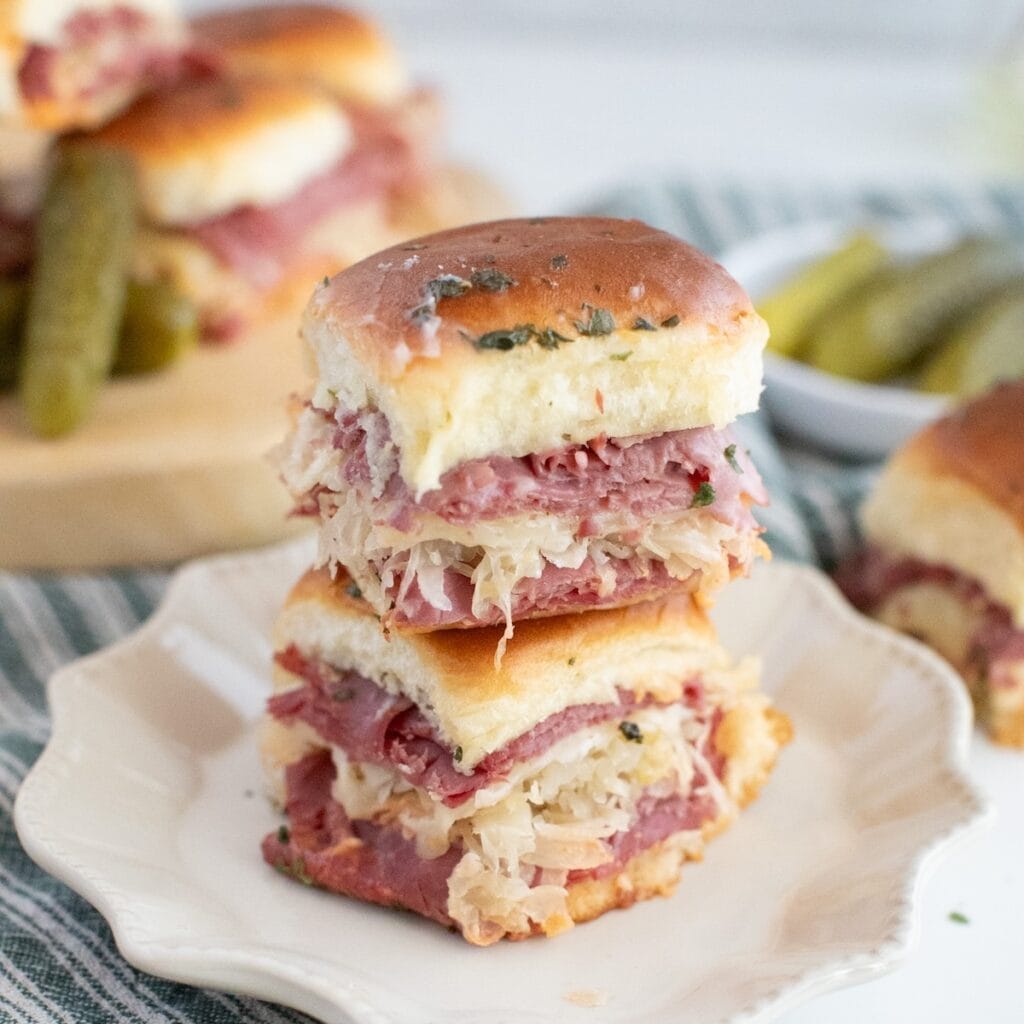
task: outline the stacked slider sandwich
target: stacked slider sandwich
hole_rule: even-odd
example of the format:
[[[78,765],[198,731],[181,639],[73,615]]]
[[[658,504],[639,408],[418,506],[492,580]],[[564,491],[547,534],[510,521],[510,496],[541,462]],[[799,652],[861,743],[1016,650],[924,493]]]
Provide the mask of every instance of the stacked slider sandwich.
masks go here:
[[[893,456],[864,507],[862,517],[868,547],[839,569],[838,582],[851,601],[866,613],[933,646],[963,675],[975,704],[978,720],[996,742],[1024,748],[1024,380],[1002,385],[924,429]]]
[[[276,625],[275,689],[264,725],[261,747],[270,790],[289,820],[263,842],[266,860],[300,880],[371,902],[402,906],[457,929],[474,944],[547,933],[674,888],[682,866],[759,791],[789,726],[758,689],[756,665],[730,661],[704,611],[711,592],[746,569],[762,545],[749,506],[765,501],[758,473],[725,428],[735,416],[756,406],[766,331],[743,292],[722,268],[680,241],[635,221],[555,218],[487,223],[421,238],[363,261],[316,290],[302,326],[318,370],[317,384],[281,451],[282,474],[300,510],[320,520],[320,562],[294,588]]]

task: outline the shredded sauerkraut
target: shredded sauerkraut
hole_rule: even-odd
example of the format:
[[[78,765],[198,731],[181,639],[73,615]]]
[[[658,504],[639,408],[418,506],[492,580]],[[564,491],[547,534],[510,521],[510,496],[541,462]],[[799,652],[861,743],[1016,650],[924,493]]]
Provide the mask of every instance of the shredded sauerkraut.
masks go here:
[[[331,748],[337,773],[332,794],[351,818],[385,818],[398,823],[416,843],[420,857],[440,857],[454,844],[465,851],[449,882],[449,913],[472,941],[489,942],[506,932],[527,934],[533,925],[554,931],[571,923],[567,904],[569,871],[597,868],[613,859],[606,839],[633,826],[638,799],[645,793],[660,797],[690,793],[699,778],[696,794],[711,798],[717,817],[732,810],[732,802],[700,751],[710,746],[712,722],[682,704],[635,710],[629,716],[642,733],[642,743],[626,740],[615,721],[589,727],[567,737],[536,758],[517,764],[507,778],[480,790],[454,808],[412,786],[394,770],[351,762],[340,748]],[[699,843],[699,829],[691,838]]]
[[[578,537],[579,517],[530,514],[458,525],[420,508],[412,524],[399,529],[389,525],[387,503],[380,500],[387,482],[398,466],[398,453],[379,414],[366,410],[355,421],[366,434],[365,450],[371,481],[370,488],[344,484],[343,470],[347,452],[332,445],[336,423],[317,409],[303,409],[291,438],[278,452],[284,482],[298,499],[317,492],[322,522],[319,537],[320,565],[344,564],[378,613],[402,602],[415,582],[424,600],[441,613],[452,611],[452,602],[445,589],[446,574],[454,571],[472,583],[471,614],[485,619],[496,606],[506,621],[506,638],[512,635],[513,592],[520,581],[540,578],[546,565],[577,570],[589,557],[600,579],[599,596],[611,594],[617,586],[616,566],[628,560],[641,576],[653,563],[663,563],[670,576],[685,580],[700,572],[702,589],[716,589],[729,580],[733,566],[751,563],[758,546],[756,533],[719,520],[709,508],[690,508],[641,525],[625,516],[598,513],[591,517],[600,527],[599,535]]]
[[[555,516],[526,515],[465,525],[453,524],[431,513],[421,512],[413,532],[400,531],[374,518],[371,505],[357,489],[351,487],[331,496],[332,511],[320,530],[320,564],[344,563],[373,606],[381,609],[402,601],[415,581],[424,599],[440,612],[453,608],[444,586],[446,572],[453,571],[468,578],[473,585],[472,614],[483,618],[494,604],[510,620],[513,590],[521,580],[540,578],[546,564],[576,570],[590,557],[602,578],[603,594],[611,593],[617,585],[616,561],[634,559],[663,562],[670,575],[685,580],[696,572],[702,573],[702,585],[714,589],[728,581],[733,563],[747,564],[754,558],[757,536],[720,521],[705,509],[689,509],[670,519],[649,523],[638,529],[634,524],[604,519],[604,536],[577,538],[575,519]]]

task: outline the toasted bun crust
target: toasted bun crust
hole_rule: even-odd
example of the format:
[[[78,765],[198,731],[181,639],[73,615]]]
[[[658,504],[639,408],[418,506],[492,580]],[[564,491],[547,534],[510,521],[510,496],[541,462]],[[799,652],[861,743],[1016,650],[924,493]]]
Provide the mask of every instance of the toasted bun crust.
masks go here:
[[[150,222],[160,225],[188,224],[222,214],[244,204],[269,205],[289,198],[311,179],[331,167],[350,148],[352,133],[346,116],[330,98],[314,88],[291,82],[248,80],[227,81],[204,79],[190,81],[145,98],[94,136],[94,141],[124,150],[134,158],[138,170],[142,207]]]
[[[1009,607],[1017,623],[1024,626],[1024,381],[1002,385],[920,432],[891,459],[863,511],[864,530],[872,542],[895,553],[910,555],[935,564],[949,566],[979,581],[993,599]]]
[[[284,78],[314,82],[344,100],[371,105],[384,105],[398,100],[408,89],[408,81],[395,48],[374,23],[352,11],[321,4],[281,4],[220,12],[193,20],[192,26],[197,42],[210,48],[226,65],[230,73]]]
[[[385,637],[368,603],[349,594],[350,580],[344,573],[332,580],[327,569],[308,571],[293,588],[276,623],[274,638],[278,650],[294,644],[300,651],[342,669],[354,669],[392,692],[402,692],[421,706],[450,747],[461,746],[466,769],[567,705],[617,700],[617,687],[675,700],[687,680],[702,673],[734,671],[717,642],[713,627],[689,596],[677,595],[624,608],[520,623],[499,667],[494,665],[494,653],[503,631],[498,627]]]
[[[677,238],[638,222],[602,218],[536,218],[476,224],[393,247],[355,265],[315,292],[305,314],[303,331],[320,369],[315,403],[327,409],[337,402],[354,409],[374,404],[385,412],[402,453],[401,474],[418,493],[434,487],[443,472],[462,461],[491,454],[519,456],[604,434],[615,437],[726,423],[757,405],[761,384],[761,354],[768,332],[743,290],[718,264]],[[474,339],[519,325],[557,332],[553,340],[533,337],[506,350],[478,347]],[[473,284],[462,294],[429,302],[429,284],[448,275]],[[638,329],[638,317],[654,329]]]

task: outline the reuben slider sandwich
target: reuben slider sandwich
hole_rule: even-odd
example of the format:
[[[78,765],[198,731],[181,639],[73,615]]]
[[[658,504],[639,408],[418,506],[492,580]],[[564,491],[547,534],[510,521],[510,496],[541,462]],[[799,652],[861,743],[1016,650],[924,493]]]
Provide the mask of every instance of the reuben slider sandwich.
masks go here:
[[[197,305],[206,338],[229,338],[266,312],[266,304],[301,281],[304,290],[315,272],[373,247],[365,228],[376,223],[375,187],[362,179],[358,141],[348,116],[328,95],[303,83],[270,79],[226,79],[203,77],[147,97],[96,135],[96,141],[129,154],[135,166],[142,222],[133,263],[133,276],[141,280],[164,280]]]
[[[1002,386],[926,428],[893,456],[862,513],[869,548],[841,570],[838,581],[855,605],[893,627],[908,632],[932,645],[963,674],[973,697],[979,719],[996,741],[1024,747],[1024,381]]]
[[[746,569],[762,546],[751,506],[766,500],[757,472],[726,429],[733,418],[757,407],[766,329],[742,290],[721,267],[686,243],[638,222],[588,217],[498,221],[427,236],[364,260],[316,290],[302,327],[318,373],[316,388],[282,453],[282,473],[302,512],[320,519],[321,563],[345,568],[387,628],[406,632],[505,623],[508,636],[514,620],[628,604],[676,591],[705,596]]]
[[[683,862],[700,856],[706,838],[729,823],[739,806],[756,795],[788,733],[788,724],[755,688],[756,672],[728,662],[704,613],[689,594],[677,594],[626,608],[521,623],[499,669],[492,662],[501,627],[384,637],[375,613],[346,575],[309,571],[290,594],[276,627],[276,684],[263,732],[262,753],[271,793],[287,812],[287,822],[263,841],[266,861],[301,881],[374,903],[403,907],[458,929],[473,944],[556,932],[615,908],[674,889]]]
[[[99,124],[130,103],[132,99],[178,72],[188,35],[172,0],[7,0],[0,5],[0,126],[30,130],[62,131]]]

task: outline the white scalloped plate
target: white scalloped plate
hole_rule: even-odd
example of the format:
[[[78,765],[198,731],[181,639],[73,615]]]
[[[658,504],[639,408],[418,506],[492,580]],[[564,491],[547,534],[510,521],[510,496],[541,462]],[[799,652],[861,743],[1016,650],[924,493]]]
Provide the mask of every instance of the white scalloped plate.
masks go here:
[[[477,949],[430,923],[298,886],[262,865],[258,842],[277,820],[262,798],[251,729],[269,689],[267,628],[288,587],[311,557],[308,545],[294,543],[267,551],[198,562],[177,575],[159,612],[132,638],[60,670],[50,682],[54,736],[19,793],[15,815],[20,838],[34,860],[89,899],[108,918],[123,956],[143,970],[188,982],[249,993],[297,1007],[326,1020],[372,1024],[535,1022],[763,1022],[814,994],[880,974],[898,963],[915,945],[918,892],[925,875],[952,842],[978,827],[987,811],[964,773],[971,714],[959,682],[935,655],[855,615],[817,571],[776,562],[727,590],[715,615],[731,648],[764,656],[767,686],[797,730],[764,794],[685,876],[676,896],[610,914],[557,938]]]

